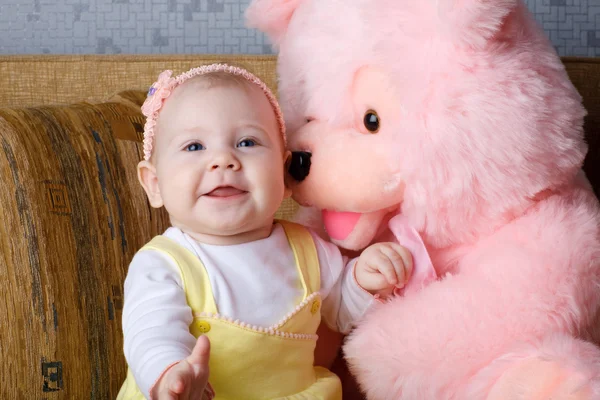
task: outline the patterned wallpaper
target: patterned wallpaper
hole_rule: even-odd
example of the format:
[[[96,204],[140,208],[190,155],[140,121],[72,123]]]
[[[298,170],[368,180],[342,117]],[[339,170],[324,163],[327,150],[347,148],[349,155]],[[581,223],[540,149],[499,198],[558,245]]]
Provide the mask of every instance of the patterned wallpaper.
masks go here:
[[[250,0],[0,0],[0,54],[37,54],[41,53],[58,54],[165,53],[241,53],[260,54],[271,53],[271,49],[263,35],[244,27],[243,13]],[[560,55],[600,56],[600,0],[525,0],[552,40]]]

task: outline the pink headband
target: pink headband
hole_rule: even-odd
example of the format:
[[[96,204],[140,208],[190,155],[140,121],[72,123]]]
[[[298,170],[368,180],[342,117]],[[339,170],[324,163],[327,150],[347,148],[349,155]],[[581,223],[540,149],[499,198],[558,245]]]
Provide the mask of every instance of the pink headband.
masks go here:
[[[192,69],[174,78],[171,77],[173,71],[169,70],[163,71],[159,76],[157,81],[151,87],[148,93],[148,96],[141,108],[142,112],[146,118],[146,122],[144,128],[144,139],[143,143],[144,155],[144,159],[148,160],[152,154],[154,130],[159,113],[165,101],[174,89],[189,79],[196,76],[203,75],[215,72],[224,72],[243,77],[250,82],[260,87],[269,101],[275,113],[280,128],[280,132],[285,142],[285,126],[282,113],[278,103],[275,97],[263,81],[245,69],[224,64],[211,64]]]

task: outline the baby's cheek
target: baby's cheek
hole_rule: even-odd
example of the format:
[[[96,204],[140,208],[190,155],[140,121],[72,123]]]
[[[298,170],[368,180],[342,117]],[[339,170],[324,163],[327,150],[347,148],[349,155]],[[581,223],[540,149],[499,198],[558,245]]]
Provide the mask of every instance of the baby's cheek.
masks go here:
[[[260,179],[260,184],[268,198],[268,202],[281,202],[285,192],[284,173],[283,164],[273,163],[274,164],[267,165],[263,167],[264,172]]]

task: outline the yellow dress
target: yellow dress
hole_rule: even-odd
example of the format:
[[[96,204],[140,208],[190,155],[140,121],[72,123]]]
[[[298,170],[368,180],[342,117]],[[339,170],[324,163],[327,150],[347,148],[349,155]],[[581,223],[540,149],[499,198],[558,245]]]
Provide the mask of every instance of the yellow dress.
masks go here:
[[[303,226],[283,221],[278,221],[283,227],[294,255],[303,291],[303,298],[296,308],[278,323],[270,327],[259,327],[219,315],[214,299],[206,270],[199,258],[183,247],[163,236],[157,236],[143,248],[166,253],[179,266],[188,303],[194,316],[190,331],[196,338],[204,333],[211,341],[210,371],[209,380],[216,394],[215,400],[270,400],[274,399],[303,400],[339,400],[343,397],[339,378],[325,368],[313,366],[316,341],[316,332],[321,320],[320,271],[316,248],[310,233]],[[127,377],[118,395],[117,400],[139,400],[144,398],[136,384],[132,374],[129,369]]]

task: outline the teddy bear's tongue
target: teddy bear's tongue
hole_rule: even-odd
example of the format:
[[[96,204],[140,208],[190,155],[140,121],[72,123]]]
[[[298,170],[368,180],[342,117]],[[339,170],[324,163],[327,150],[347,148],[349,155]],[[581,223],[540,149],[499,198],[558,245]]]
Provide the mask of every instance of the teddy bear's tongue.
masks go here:
[[[343,240],[347,238],[356,225],[361,215],[360,213],[346,212],[339,212],[327,210],[323,210],[322,213],[323,221],[327,232],[330,237],[335,240]]]

